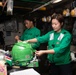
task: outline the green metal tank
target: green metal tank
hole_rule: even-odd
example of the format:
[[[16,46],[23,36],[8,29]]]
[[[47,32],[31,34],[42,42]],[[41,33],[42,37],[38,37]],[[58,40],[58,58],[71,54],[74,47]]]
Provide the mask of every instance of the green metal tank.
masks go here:
[[[16,42],[12,49],[11,53],[12,57],[12,61],[13,61],[15,65],[25,66],[33,59],[34,53],[35,50],[32,48],[31,44],[24,42],[18,42],[17,44]]]

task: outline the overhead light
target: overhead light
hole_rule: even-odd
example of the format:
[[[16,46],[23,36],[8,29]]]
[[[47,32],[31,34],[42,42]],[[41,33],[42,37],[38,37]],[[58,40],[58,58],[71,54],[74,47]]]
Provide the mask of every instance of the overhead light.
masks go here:
[[[54,0],[53,3],[57,3],[63,0]]]
[[[49,16],[45,19],[47,19],[47,22],[51,22],[51,16]]]
[[[0,6],[2,6],[2,2],[0,2]]]
[[[47,22],[47,19],[45,15],[43,18],[42,16],[42,22]]]

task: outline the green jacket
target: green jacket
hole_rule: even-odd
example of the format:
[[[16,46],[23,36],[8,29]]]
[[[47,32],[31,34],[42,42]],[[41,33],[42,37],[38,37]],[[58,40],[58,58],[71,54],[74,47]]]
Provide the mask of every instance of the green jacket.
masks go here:
[[[26,29],[20,38],[20,40],[23,40],[21,41],[32,39],[40,36],[40,30],[35,27],[28,29]],[[32,47],[35,48],[39,47],[40,43],[38,42],[36,43],[32,43]]]
[[[70,61],[70,48],[71,38],[71,34],[67,31],[63,29],[62,28],[61,32],[58,33],[54,31],[51,31],[44,35],[45,36],[39,37],[37,38],[38,42],[42,43],[47,42],[48,42],[48,48],[49,50],[54,49],[55,53],[53,54],[48,54],[48,57],[47,57],[50,62],[51,63],[55,63],[57,65],[66,64],[70,63],[71,59]]]

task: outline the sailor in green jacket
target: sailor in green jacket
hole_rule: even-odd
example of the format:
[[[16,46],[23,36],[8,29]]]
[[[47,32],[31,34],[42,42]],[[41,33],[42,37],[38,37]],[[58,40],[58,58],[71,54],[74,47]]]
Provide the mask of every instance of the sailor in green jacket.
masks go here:
[[[34,19],[31,17],[26,17],[24,22],[27,29],[24,31],[20,38],[19,37],[18,35],[16,36],[15,37],[16,40],[19,41],[25,41],[26,40],[35,38],[40,36],[40,30],[34,26]],[[40,44],[38,42],[36,43],[32,43],[32,47],[34,48],[38,48]]]
[[[53,30],[44,35],[40,37],[28,40],[25,42],[37,42],[37,41],[41,43],[49,42],[48,43],[48,48],[49,49],[45,50],[36,51],[36,55],[39,56],[43,55],[44,54],[48,54],[48,57],[47,57],[49,61],[51,64],[51,68],[50,72],[51,70],[51,75],[72,75],[72,73],[70,63],[71,62],[70,51],[71,38],[71,34],[69,32],[62,28],[63,24],[63,16],[60,14],[56,14],[52,16],[52,26]]]

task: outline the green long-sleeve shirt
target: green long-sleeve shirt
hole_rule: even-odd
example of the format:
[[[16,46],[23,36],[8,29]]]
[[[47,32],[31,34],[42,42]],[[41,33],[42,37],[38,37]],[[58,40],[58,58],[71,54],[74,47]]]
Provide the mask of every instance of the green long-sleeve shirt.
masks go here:
[[[40,36],[40,30],[38,28],[34,27],[33,28],[27,29],[26,29],[20,38],[20,40],[24,41],[27,40],[35,38]],[[36,43],[32,43],[32,47],[35,48],[39,47],[40,43],[38,42]]]
[[[50,50],[52,49],[56,52],[53,54],[48,54],[48,57],[47,58],[49,59],[50,63],[55,63],[57,65],[66,64],[70,63],[71,59],[70,61],[70,48],[71,38],[71,34],[67,31],[63,29],[62,28],[61,32],[57,33],[58,32],[52,31],[48,32],[47,34],[41,37],[39,37],[37,38],[38,42],[42,43],[47,42],[48,42],[48,49]]]

